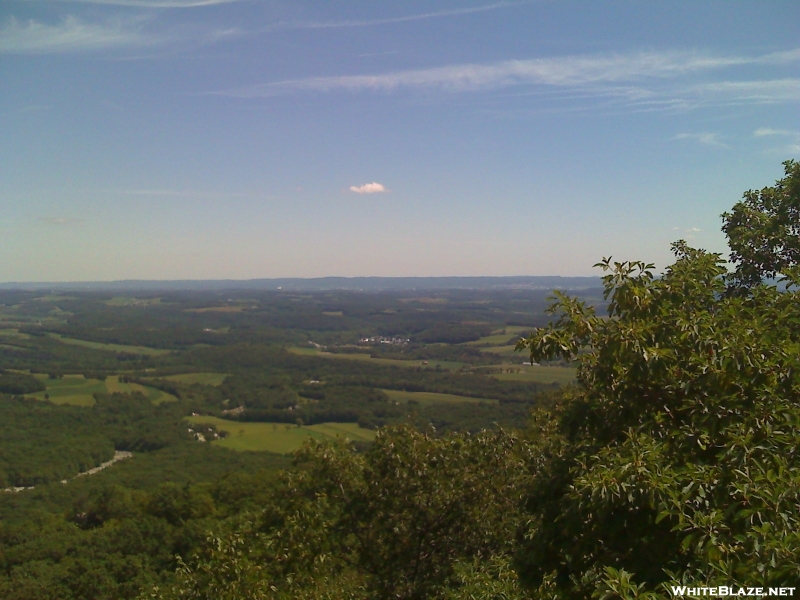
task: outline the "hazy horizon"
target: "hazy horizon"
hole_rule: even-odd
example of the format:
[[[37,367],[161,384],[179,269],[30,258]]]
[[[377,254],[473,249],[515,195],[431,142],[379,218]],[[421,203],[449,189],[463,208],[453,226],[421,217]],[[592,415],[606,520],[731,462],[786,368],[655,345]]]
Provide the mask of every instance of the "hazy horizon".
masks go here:
[[[469,290],[499,291],[520,290],[548,290],[557,289],[576,290],[599,289],[602,284],[601,277],[524,276],[418,277],[333,277],[311,278],[284,278],[180,280],[132,280],[36,282],[0,282],[0,290],[17,291],[97,292],[142,293],[146,294],[181,291],[216,291],[220,292],[257,291],[316,292],[321,291],[424,291]]]
[[[253,279],[376,276],[598,276],[592,265],[603,257],[654,262],[659,271],[671,261],[669,243],[681,238],[712,251],[726,252],[720,217],[749,189],[772,185],[782,174],[781,161],[800,157],[800,3],[711,0],[705,3],[536,1],[413,1],[401,4],[270,0],[9,0],[0,6],[0,128],[0,282]]]

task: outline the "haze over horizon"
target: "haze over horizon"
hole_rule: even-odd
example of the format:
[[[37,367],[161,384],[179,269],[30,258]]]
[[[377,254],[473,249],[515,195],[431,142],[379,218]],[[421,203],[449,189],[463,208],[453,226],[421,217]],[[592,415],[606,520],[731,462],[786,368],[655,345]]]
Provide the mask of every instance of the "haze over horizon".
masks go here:
[[[599,275],[590,267],[604,256],[669,264],[669,243],[680,238],[713,251],[726,251],[719,217],[748,189],[768,186],[783,175],[781,161],[800,158],[800,3],[713,0],[705,3],[535,1],[386,3],[228,0],[9,0],[0,5],[0,282],[297,278],[337,276],[422,276]]]

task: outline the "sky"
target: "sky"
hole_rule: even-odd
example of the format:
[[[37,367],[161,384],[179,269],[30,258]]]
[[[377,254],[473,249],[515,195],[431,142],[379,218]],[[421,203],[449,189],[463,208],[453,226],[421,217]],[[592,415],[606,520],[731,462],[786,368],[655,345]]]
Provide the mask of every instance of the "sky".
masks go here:
[[[0,4],[0,281],[101,281],[125,279],[240,279],[282,277],[363,276],[592,275],[600,258],[653,261],[660,270],[671,262],[670,243],[678,239],[715,252],[726,252],[720,217],[748,190],[771,185],[783,175],[782,161],[800,158],[800,9],[798,1],[439,1],[369,2],[354,0],[3,0]]]

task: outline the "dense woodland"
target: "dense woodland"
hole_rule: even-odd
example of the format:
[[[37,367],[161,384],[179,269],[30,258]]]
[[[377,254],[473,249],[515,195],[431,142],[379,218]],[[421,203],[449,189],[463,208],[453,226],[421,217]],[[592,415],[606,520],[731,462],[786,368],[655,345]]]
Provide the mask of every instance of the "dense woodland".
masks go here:
[[[658,277],[652,264],[602,260],[604,289],[548,293],[529,290],[442,290],[375,292],[195,291],[116,295],[113,291],[1,291],[0,296],[0,479],[4,487],[34,487],[0,493],[0,596],[12,599],[145,598],[174,599],[385,598],[668,598],[670,585],[792,586],[800,579],[800,404],[800,165],[790,161],[775,186],[748,192],[722,219],[731,250],[731,268],[716,254],[674,243],[675,262]],[[262,424],[288,436],[334,422],[377,432],[373,442],[312,439],[292,455],[223,447],[245,437],[245,425]],[[118,450],[134,454],[91,476],[78,474],[109,459]],[[543,379],[547,373],[570,373],[577,366],[577,382],[563,386]],[[229,428],[221,432],[203,416]]]

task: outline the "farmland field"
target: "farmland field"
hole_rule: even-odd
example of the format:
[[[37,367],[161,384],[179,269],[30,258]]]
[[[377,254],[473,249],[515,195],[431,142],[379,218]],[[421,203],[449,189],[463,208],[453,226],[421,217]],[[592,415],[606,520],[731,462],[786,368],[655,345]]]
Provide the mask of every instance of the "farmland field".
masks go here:
[[[82,406],[91,406],[95,403],[93,393],[107,393],[105,382],[95,379],[86,379],[81,376],[66,376],[60,379],[50,379],[45,375],[37,375],[47,387],[46,391],[29,395],[40,400],[45,400],[45,394],[49,394],[49,400],[56,404],[68,404]]]
[[[177,401],[177,397],[152,387],[146,386],[136,383],[126,383],[120,382],[118,376],[108,376],[105,382],[106,388],[109,393],[121,392],[122,393],[129,393],[138,392],[146,396],[153,404],[158,404],[162,402]]]
[[[411,400],[419,402],[421,404],[432,404],[443,403],[447,404],[458,403],[478,403],[483,402],[496,403],[496,400],[430,392],[412,392],[385,389],[381,390],[393,401],[406,403]]]
[[[375,364],[415,368],[421,366],[435,369],[438,365],[441,369],[456,370],[464,366],[464,363],[455,361],[433,360],[426,361],[374,358],[365,353],[352,354],[324,352],[316,348],[289,347],[288,351],[295,354],[345,360],[358,360],[371,362]]]
[[[569,367],[535,366],[524,366],[522,369],[515,372],[497,373],[492,373],[491,376],[500,380],[507,381],[533,382],[549,384],[553,383],[564,384],[575,383],[576,369]]]
[[[20,333],[17,329],[13,328],[7,329],[0,329],[0,336],[21,338],[26,339],[30,337],[29,335],[24,333]]]
[[[109,306],[145,306],[158,304],[162,303],[160,298],[141,298],[122,296],[116,296],[104,302]]]
[[[110,376],[104,381],[96,379],[87,379],[79,375],[68,375],[58,379],[51,379],[44,375],[37,375],[47,387],[46,391],[30,394],[31,397],[41,400],[45,400],[45,394],[49,395],[49,400],[56,404],[68,404],[82,406],[92,406],[95,402],[93,394],[97,393],[132,392],[140,392],[154,403],[178,400],[174,396],[154,388],[133,383],[120,383],[118,376]]]
[[[163,379],[176,382],[190,384],[200,384],[214,386],[218,386],[223,383],[228,374],[222,373],[188,373],[184,374],[181,374],[166,376]]]
[[[267,451],[284,454],[296,451],[310,438],[321,440],[334,439],[338,436],[354,440],[369,441],[374,438],[376,432],[360,428],[354,423],[325,423],[316,425],[299,427],[295,425],[282,423],[244,422],[232,421],[209,416],[191,416],[186,419],[192,423],[206,423],[214,425],[218,430],[229,432],[228,437],[212,442],[216,445],[240,451]]]
[[[158,356],[167,354],[171,352],[170,350],[159,349],[142,346],[136,346],[117,344],[109,344],[76,339],[64,337],[58,334],[49,333],[49,336],[62,342],[62,343],[76,345],[94,349],[123,353],[135,354],[151,356]]]
[[[494,354],[503,357],[510,358],[515,356],[520,358],[520,362],[527,360],[527,356],[523,353],[519,353],[515,351],[515,345],[508,345],[506,346],[500,346],[481,348],[482,352]]]
[[[239,305],[235,306],[226,306],[210,307],[202,308],[186,309],[186,312],[201,313],[217,312],[224,313],[233,313],[242,312],[245,307]]]
[[[530,327],[516,326],[509,326],[502,329],[491,333],[492,334],[470,342],[466,342],[465,345],[476,346],[484,346],[507,345],[510,339],[514,337],[518,337],[529,333],[532,328]]]

